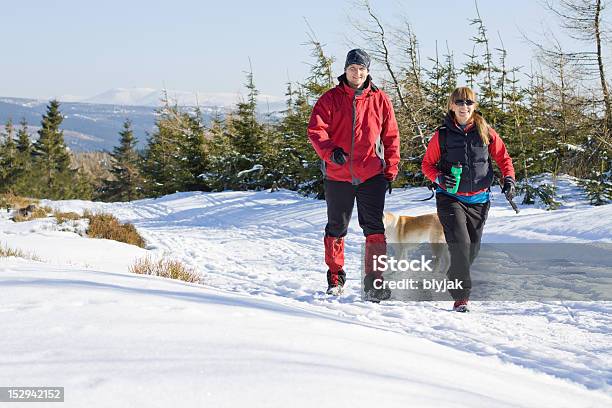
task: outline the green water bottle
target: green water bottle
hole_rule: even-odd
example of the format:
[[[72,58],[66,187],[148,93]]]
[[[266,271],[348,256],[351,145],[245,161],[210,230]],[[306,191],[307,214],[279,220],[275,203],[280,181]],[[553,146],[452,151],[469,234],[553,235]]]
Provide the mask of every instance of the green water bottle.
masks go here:
[[[454,188],[452,188],[452,189],[448,191],[453,194],[456,194],[458,190],[461,178],[462,168],[461,162],[457,162],[457,164],[452,166],[451,170],[451,174],[455,177],[456,181]]]

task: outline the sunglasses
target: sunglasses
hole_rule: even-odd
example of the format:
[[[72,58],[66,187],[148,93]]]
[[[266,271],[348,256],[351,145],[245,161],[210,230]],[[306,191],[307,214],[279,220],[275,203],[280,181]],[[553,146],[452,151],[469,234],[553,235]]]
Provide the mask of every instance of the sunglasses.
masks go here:
[[[461,99],[456,99],[454,102],[455,105],[459,106],[463,106],[468,105],[466,106],[471,106],[475,104],[475,101],[468,99],[467,100]]]

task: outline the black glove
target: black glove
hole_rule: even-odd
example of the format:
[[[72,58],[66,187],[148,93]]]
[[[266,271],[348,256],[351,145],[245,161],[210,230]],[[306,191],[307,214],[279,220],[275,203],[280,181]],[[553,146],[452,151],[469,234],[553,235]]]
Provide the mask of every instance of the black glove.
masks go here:
[[[348,155],[342,148],[338,147],[332,151],[332,154],[330,160],[334,163],[339,165],[343,165],[346,163],[346,159]]]
[[[454,176],[446,174],[441,174],[436,178],[436,183],[442,188],[448,191],[448,190],[452,190],[455,186],[456,184],[456,180]]]
[[[390,195],[392,192],[392,185],[393,179],[387,178],[385,178],[387,182],[387,189]]]
[[[516,192],[516,188],[515,187],[516,183],[514,179],[510,176],[506,176],[504,179],[504,183],[503,186],[502,191],[505,195],[508,200],[512,200],[515,196]]]

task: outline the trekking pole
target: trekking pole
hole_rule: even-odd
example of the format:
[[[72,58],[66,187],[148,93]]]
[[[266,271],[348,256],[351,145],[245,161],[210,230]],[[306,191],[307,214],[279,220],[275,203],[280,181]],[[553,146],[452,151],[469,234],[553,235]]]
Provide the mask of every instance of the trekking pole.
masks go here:
[[[517,215],[520,211],[519,208],[513,200],[514,199],[509,198],[507,194],[505,192],[504,195],[507,200],[508,201],[515,212]],[[498,179],[498,183],[500,186],[503,191],[503,184],[501,181],[501,179],[497,178]]]
[[[514,210],[517,215],[520,211],[514,201],[506,196],[506,198],[510,204],[511,206]]]

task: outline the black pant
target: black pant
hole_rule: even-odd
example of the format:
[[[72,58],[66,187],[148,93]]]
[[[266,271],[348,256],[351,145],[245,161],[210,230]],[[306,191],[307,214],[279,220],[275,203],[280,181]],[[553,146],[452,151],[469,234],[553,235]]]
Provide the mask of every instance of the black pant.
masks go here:
[[[454,300],[469,299],[471,285],[470,268],[479,251],[482,234],[490,206],[490,202],[479,204],[465,204],[452,197],[439,192],[436,196],[437,213],[444,230],[445,237],[448,244],[451,259],[451,263],[448,273],[448,278],[452,281],[456,279],[463,282],[463,289],[449,291]]]
[[[357,202],[358,220],[365,236],[384,233],[383,215],[385,199],[388,182],[381,173],[358,185],[353,185],[349,182],[332,181],[326,179],[324,183],[328,222],[325,228],[325,236],[343,237],[347,234],[349,222],[352,214],[355,198]]]

